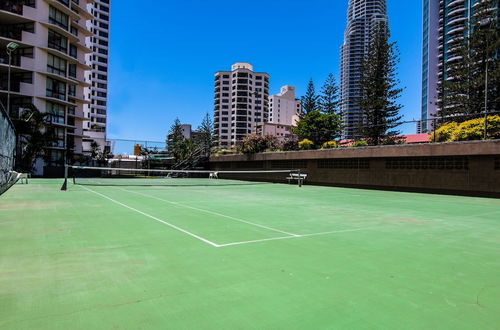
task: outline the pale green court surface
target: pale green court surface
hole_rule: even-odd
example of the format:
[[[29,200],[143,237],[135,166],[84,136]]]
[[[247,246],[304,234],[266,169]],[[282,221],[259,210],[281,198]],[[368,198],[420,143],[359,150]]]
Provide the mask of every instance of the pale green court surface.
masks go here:
[[[500,327],[500,199],[491,199],[309,186],[275,184],[235,184],[225,181],[205,186],[203,181],[190,180],[194,185],[176,186],[70,186],[67,192],[60,191],[61,180],[31,180],[29,185],[16,185],[0,197],[0,328],[5,329],[280,329],[328,328],[371,329],[413,329],[432,328],[455,329],[495,329]]]

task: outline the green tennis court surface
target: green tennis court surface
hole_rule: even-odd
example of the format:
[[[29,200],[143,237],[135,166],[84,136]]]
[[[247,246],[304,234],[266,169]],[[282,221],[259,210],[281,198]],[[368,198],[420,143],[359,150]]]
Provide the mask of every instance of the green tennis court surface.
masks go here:
[[[308,186],[261,184],[205,186],[199,180],[197,185],[148,187],[142,186],[81,186],[70,184],[67,192],[60,191],[61,180],[31,180],[29,185],[16,185],[0,198],[0,329],[307,329],[326,328],[349,329],[498,329],[500,322],[500,200]]]

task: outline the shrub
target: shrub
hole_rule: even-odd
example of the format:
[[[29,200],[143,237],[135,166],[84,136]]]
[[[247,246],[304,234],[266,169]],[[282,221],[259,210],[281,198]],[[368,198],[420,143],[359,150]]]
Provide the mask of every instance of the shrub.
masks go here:
[[[481,140],[484,136],[484,118],[479,118],[471,120],[461,123],[454,131],[451,137],[451,141]],[[487,138],[500,138],[500,116],[489,116],[487,119]]]
[[[455,122],[451,122],[445,124],[441,126],[430,135],[429,140],[432,142],[447,142],[451,141],[452,135],[458,126],[459,125]]]
[[[455,122],[448,123],[443,125],[433,132],[430,137],[430,141],[443,142],[463,141],[472,140],[481,140],[484,136],[484,118],[478,118],[466,121],[459,124]],[[495,139],[500,138],[500,116],[489,116],[487,119],[487,139]]]
[[[279,144],[276,137],[269,135],[264,136],[253,134],[244,138],[239,146],[239,151],[245,154],[250,154],[263,152],[267,150],[276,150]]]
[[[328,141],[324,143],[323,142],[322,149],[333,149],[338,147],[338,145],[336,141]]]
[[[299,150],[299,142],[297,138],[293,137],[287,139],[283,142],[282,147],[284,151],[294,151]]]
[[[304,139],[298,143],[299,149],[300,150],[309,150],[313,148],[314,147],[314,143],[310,140],[306,139]]]
[[[356,140],[358,141],[354,141],[354,143],[350,146],[353,147],[361,147],[368,146],[368,142],[363,140]]]

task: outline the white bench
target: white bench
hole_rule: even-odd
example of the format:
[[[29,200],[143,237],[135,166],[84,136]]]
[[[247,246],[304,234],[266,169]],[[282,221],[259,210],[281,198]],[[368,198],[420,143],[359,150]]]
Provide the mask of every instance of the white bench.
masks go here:
[[[307,174],[303,173],[290,173],[290,175],[286,178],[288,181],[289,184],[293,180],[301,181],[298,183],[300,184],[305,181],[306,177],[307,179]]]

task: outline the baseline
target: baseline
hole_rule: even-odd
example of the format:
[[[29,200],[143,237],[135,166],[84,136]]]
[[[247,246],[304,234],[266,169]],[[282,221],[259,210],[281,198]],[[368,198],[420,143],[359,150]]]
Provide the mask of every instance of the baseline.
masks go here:
[[[165,221],[156,217],[139,210],[120,202],[109,197],[84,186],[81,187],[88,191],[98,195],[104,198],[109,200],[114,203],[133,211],[163,224],[183,233],[188,235],[201,241],[214,247],[220,247],[220,245],[206,239],[200,236],[183,229]]]
[[[301,235],[288,232],[284,231],[274,228],[259,224],[255,223],[242,219],[226,215],[216,212],[208,210],[198,208],[187,205],[181,203],[169,201],[155,196],[142,193],[124,189],[120,189],[123,191],[140,195],[144,197],[152,198],[161,201],[182,207],[199,211],[222,217],[236,221],[244,223],[258,227],[272,231],[277,232],[288,235],[292,237],[300,237]]]

